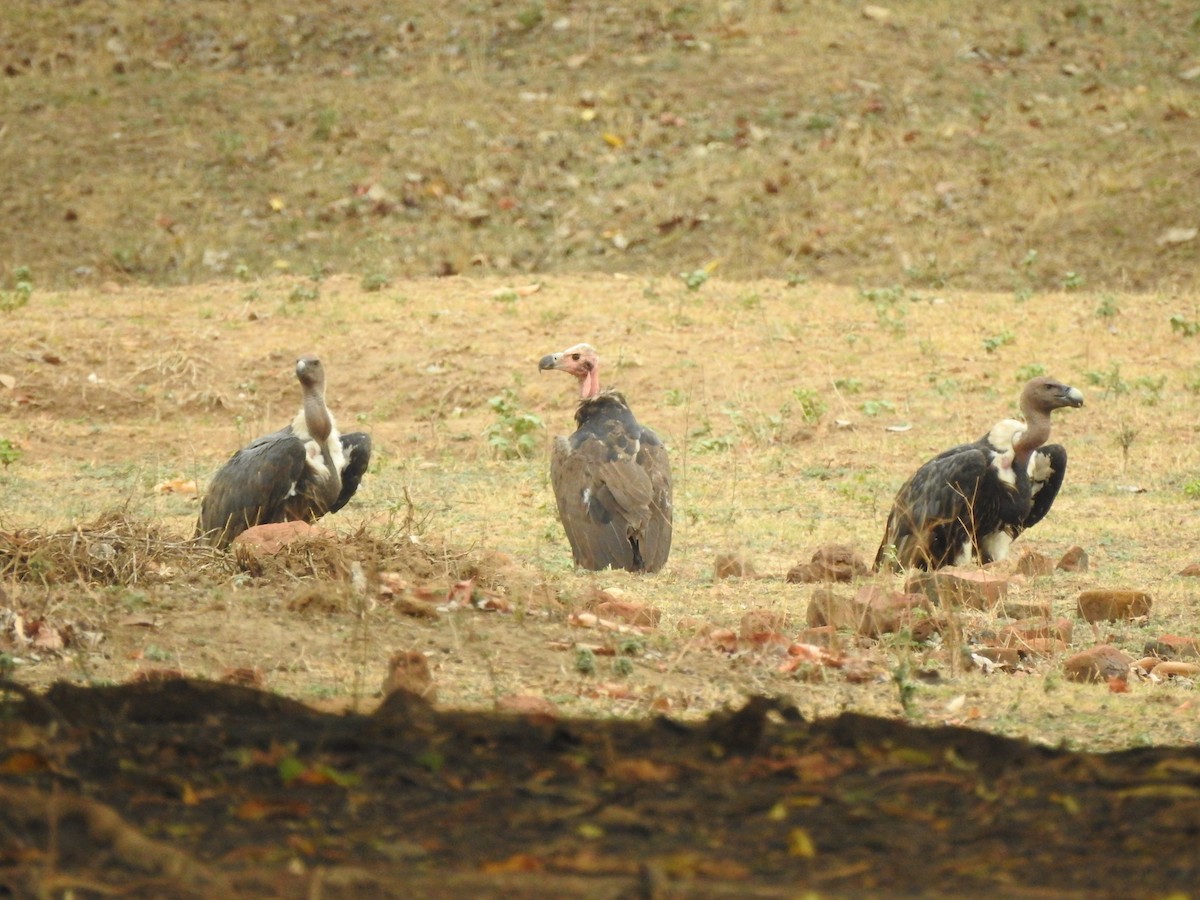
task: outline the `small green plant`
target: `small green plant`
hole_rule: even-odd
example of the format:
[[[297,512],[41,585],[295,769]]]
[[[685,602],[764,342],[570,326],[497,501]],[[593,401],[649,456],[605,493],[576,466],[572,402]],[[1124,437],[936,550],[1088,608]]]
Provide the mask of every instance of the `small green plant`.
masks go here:
[[[518,409],[516,393],[510,388],[506,388],[502,393],[489,399],[488,403],[498,419],[487,427],[485,434],[495,456],[502,459],[527,459],[538,447],[537,433],[545,427],[538,416]]]
[[[1104,294],[1101,299],[1095,310],[1096,317],[1105,320],[1112,320],[1121,312],[1114,296],[1110,294]]]
[[[612,668],[614,673],[619,676],[626,677],[633,674],[634,670],[634,666],[632,660],[625,656],[620,656],[613,660]]]
[[[1015,379],[1019,382],[1025,382],[1033,378],[1046,375],[1046,367],[1040,364],[1027,364],[1021,366],[1016,370]]]
[[[1123,470],[1127,469],[1132,446],[1140,432],[1126,423],[1122,423],[1115,436],[1115,440],[1118,446],[1122,449],[1123,457]]]
[[[33,289],[33,285],[30,270],[24,266],[19,266],[14,270],[13,277],[14,285],[12,290],[0,291],[0,311],[7,312],[12,312],[28,304]]]
[[[744,310],[751,311],[762,309],[762,297],[757,293],[750,293],[739,298],[738,303]]]
[[[13,463],[18,461],[22,457],[22,452],[8,439],[0,439],[0,464],[6,469]]]
[[[796,287],[808,283],[808,276],[801,273],[789,273],[786,278],[785,283],[786,287]]]
[[[859,379],[851,377],[849,378],[839,378],[834,380],[834,385],[836,389],[844,393],[851,394],[857,394],[861,392],[863,387],[863,382]]]
[[[697,291],[712,277],[708,269],[701,268],[688,272],[679,273],[679,276],[689,291]]]
[[[902,303],[905,299],[905,291],[900,285],[884,288],[859,288],[859,296],[873,305],[878,323],[881,328],[896,335],[903,335],[907,330],[906,310]]]
[[[1172,332],[1188,338],[1193,337],[1200,333],[1200,321],[1186,319],[1181,315],[1177,314],[1170,317],[1170,323]]]
[[[370,273],[364,276],[360,284],[361,289],[365,292],[378,292],[390,286],[391,280],[389,277],[381,273]]]
[[[677,388],[670,388],[664,394],[664,398],[667,405],[672,406],[683,406],[687,401],[687,394],[684,390]]]
[[[1162,398],[1162,393],[1167,381],[1167,376],[1140,376],[1134,380],[1133,384],[1148,406],[1158,405]]]
[[[799,406],[800,415],[806,424],[816,424],[827,411],[828,406],[819,393],[814,390],[806,388],[795,388],[792,393]]]
[[[586,675],[594,674],[596,666],[596,660],[594,652],[590,649],[585,647],[581,647],[576,649],[575,664],[575,669],[580,673]]]
[[[320,287],[315,283],[308,284],[298,284],[292,289],[287,298],[288,303],[298,304],[315,301],[320,297]]]
[[[1104,397],[1111,395],[1118,396],[1126,394],[1130,391],[1130,384],[1121,376],[1119,364],[1113,361],[1108,370],[1103,371],[1095,370],[1085,373],[1085,378],[1091,385],[1104,388]]]
[[[1194,499],[1200,499],[1200,478],[1191,480],[1184,484],[1183,489],[1184,496]]]
[[[883,400],[866,400],[860,406],[861,411],[869,417],[876,417],[882,413],[887,412],[894,412],[896,407],[891,401]]]
[[[1016,339],[1014,334],[1007,329],[995,335],[982,338],[983,347],[988,354],[994,353],[1000,348],[1014,343]]]
[[[726,435],[722,436],[714,436],[702,438],[696,442],[695,447],[696,452],[704,453],[715,452],[727,452],[735,446],[736,440],[733,436]]]
[[[1068,271],[1064,276],[1062,286],[1065,291],[1072,291],[1077,290],[1083,286],[1084,282],[1083,276],[1073,271]]]

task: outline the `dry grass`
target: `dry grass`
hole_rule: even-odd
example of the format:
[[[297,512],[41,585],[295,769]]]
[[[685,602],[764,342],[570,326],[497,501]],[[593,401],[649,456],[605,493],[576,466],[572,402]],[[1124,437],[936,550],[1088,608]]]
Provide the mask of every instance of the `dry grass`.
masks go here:
[[[1158,242],[1171,229],[1194,228],[1200,137],[1194,4],[932,2],[894,10],[888,22],[865,19],[859,3],[742,0],[714,5],[657,2],[482,4],[460,0],[402,11],[365,0],[276,4],[92,2],[17,4],[0,25],[7,69],[0,90],[6,121],[0,142],[0,267],[30,266],[38,286],[97,285],[108,280],[190,283],[221,275],[353,270],[376,286],[391,278],[448,273],[689,272],[714,263],[732,277],[797,277],[925,288],[980,288],[1025,294],[1082,282],[1092,288],[1177,290],[1192,283],[1200,241]]]
[[[1078,591],[1094,587],[1146,588],[1155,600],[1150,622],[1104,627],[1102,635],[1135,654],[1161,632],[1200,634],[1189,581],[1173,574],[1200,556],[1194,483],[1200,481],[1194,341],[1170,325],[1180,306],[1155,296],[1072,292],[1015,302],[1009,294],[898,292],[712,278],[692,291],[679,278],[549,277],[533,295],[515,296],[501,280],[414,280],[366,293],[352,277],[326,279],[310,300],[291,299],[308,281],[283,279],[182,289],[43,294],[1,321],[0,372],[13,377],[5,435],[19,455],[0,474],[4,500],[4,585],[10,610],[92,637],[55,652],[9,643],[19,680],[40,685],[61,677],[121,681],[154,664],[218,678],[228,669],[257,667],[275,691],[341,706],[369,702],[395,650],[427,652],[443,704],[490,707],[501,694],[525,691],[545,695],[573,714],[639,715],[658,708],[695,716],[749,692],[784,693],[813,716],[854,708],[911,716],[1096,747],[1197,740],[1194,691],[1187,684],[1135,684],[1128,695],[1063,682],[1055,658],[1015,676],[983,676],[957,667],[958,632],[972,640],[997,622],[965,614],[940,649],[891,636],[866,647],[844,644],[875,677],[857,685],[830,671],[782,675],[770,653],[723,654],[694,641],[678,621],[696,615],[736,630],[745,611],[762,608],[785,615],[789,632],[802,626],[811,588],[783,583],[783,572],[826,542],[850,543],[870,558],[895,489],[922,459],[1012,413],[1024,374],[1036,365],[1085,391],[1086,407],[1056,414],[1056,436],[1072,453],[1066,485],[1051,516],[1020,540],[1053,556],[1078,542],[1093,556],[1091,573],[1019,584],[1017,599],[1048,598],[1057,614],[1071,615]],[[501,419],[489,400],[509,390],[508,402],[546,424],[537,446],[569,428],[573,398],[568,379],[535,370],[540,355],[586,337],[605,357],[604,382],[625,390],[639,416],[669,440],[676,483],[676,546],[659,576],[574,572],[548,487],[546,457],[502,459],[484,437]],[[331,404],[342,425],[371,431],[379,454],[355,503],[326,522],[342,535],[323,558],[300,554],[280,570],[253,576],[190,542],[195,499],[154,490],[162,480],[208,476],[238,444],[291,418],[298,394],[291,365],[301,352],[317,352],[327,361]],[[356,561],[369,573],[393,567],[434,595],[462,577],[514,602],[514,614],[455,612],[419,621],[349,587],[343,577]],[[571,628],[565,613],[586,605],[599,585],[662,609],[662,628],[635,638]],[[765,579],[715,581],[712,569],[718,552],[745,554]],[[10,547],[13,535],[35,536],[48,565]],[[195,393],[226,398],[223,405],[194,403]],[[1075,650],[1094,640],[1077,622]],[[575,641],[615,652],[579,654]]]

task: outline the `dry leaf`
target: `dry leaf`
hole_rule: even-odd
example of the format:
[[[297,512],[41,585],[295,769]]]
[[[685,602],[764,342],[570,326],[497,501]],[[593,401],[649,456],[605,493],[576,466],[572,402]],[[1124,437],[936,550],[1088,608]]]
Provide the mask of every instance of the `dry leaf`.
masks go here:
[[[14,389],[17,382],[13,376],[4,373],[0,373],[0,385],[10,390]]]
[[[156,493],[165,494],[171,493],[193,495],[198,493],[198,487],[197,482],[193,479],[184,479],[180,478],[158,483],[153,489]]]

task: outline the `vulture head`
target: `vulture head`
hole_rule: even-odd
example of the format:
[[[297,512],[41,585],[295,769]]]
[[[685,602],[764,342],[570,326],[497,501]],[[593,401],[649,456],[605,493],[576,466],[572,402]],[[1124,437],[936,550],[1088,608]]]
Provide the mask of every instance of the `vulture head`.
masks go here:
[[[1066,407],[1082,407],[1084,402],[1083,395],[1079,390],[1048,377],[1032,378],[1025,386],[1020,397],[1020,407],[1026,421],[1025,431],[1015,435],[1014,448],[1019,456],[1026,458],[1048,440],[1050,432],[1050,413],[1056,409]]]
[[[581,398],[586,400],[598,395],[600,391],[599,382],[599,356],[593,347],[586,343],[580,343],[560,352],[543,356],[539,363],[539,370],[557,370],[565,372],[579,380]]]

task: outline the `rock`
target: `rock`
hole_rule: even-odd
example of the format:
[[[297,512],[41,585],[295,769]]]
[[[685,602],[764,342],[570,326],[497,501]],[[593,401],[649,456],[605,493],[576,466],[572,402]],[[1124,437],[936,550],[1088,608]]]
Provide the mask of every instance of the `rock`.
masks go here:
[[[728,653],[733,653],[737,651],[739,642],[737,633],[731,629],[725,628],[718,628],[709,633],[708,638],[712,645]]]
[[[550,701],[540,696],[528,694],[511,694],[500,697],[496,703],[497,711],[530,717],[555,720],[561,717],[558,708]]]
[[[900,593],[875,585],[864,585],[855,597],[855,603],[865,612],[857,629],[863,636],[874,637],[908,628],[913,635],[914,640],[921,640],[930,636],[935,629],[930,620],[930,605],[928,599],[921,593]]]
[[[904,591],[911,593],[922,593],[935,604],[948,608],[964,606],[989,612],[1000,602],[1006,600],[1010,578],[1000,573],[978,570],[954,570],[944,569],[934,572],[918,572],[908,577]]]
[[[862,7],[861,13],[864,18],[872,21],[881,22],[887,22],[891,17],[892,13],[890,9],[882,6],[869,4]]]
[[[1087,572],[1089,568],[1089,558],[1087,553],[1080,545],[1074,545],[1066,551],[1057,564],[1056,569],[1066,572]]]
[[[838,594],[829,588],[818,588],[813,590],[806,613],[806,624],[810,627],[828,626],[837,629],[857,629],[864,616],[864,611],[857,604],[854,598]]]
[[[776,610],[754,609],[744,614],[741,620],[739,635],[740,640],[761,643],[761,636],[768,634],[778,634],[785,630],[787,617],[785,613]]]
[[[635,602],[614,599],[599,601],[594,608],[594,612],[602,618],[625,622],[629,624],[651,628],[656,628],[661,620],[661,612],[658,608]]]
[[[1133,661],[1131,657],[1111,645],[1099,645],[1071,656],[1063,662],[1064,676],[1069,680],[1077,682],[1105,682],[1113,678],[1122,678],[1126,676]]]
[[[1055,570],[1055,563],[1049,556],[1033,550],[1025,549],[1016,561],[1016,572],[1034,578],[1051,576]]]
[[[985,658],[996,664],[1007,668],[1014,669],[1019,665],[1021,657],[1020,651],[1014,647],[989,647],[974,648],[971,652],[975,655]]]
[[[436,701],[436,690],[426,656],[421,651],[401,651],[393,654],[388,663],[388,673],[383,682],[382,691],[385,697],[397,691],[404,691],[423,698],[431,703]]]
[[[285,547],[296,542],[311,539],[318,539],[331,534],[326,529],[320,528],[303,521],[290,521],[286,522],[266,524],[251,527],[240,533],[231,543],[235,552],[249,553],[253,556],[262,555],[276,555]]]
[[[1023,640],[1016,648],[1026,657],[1045,658],[1066,654],[1068,648],[1068,644],[1054,637],[1036,637]]]
[[[1178,575],[1186,577],[1200,577],[1200,563],[1193,563],[1188,565],[1177,573]]]
[[[1019,621],[1000,629],[999,637],[1003,646],[1020,646],[1032,640],[1048,638],[1068,644],[1072,641],[1073,623],[1068,618],[1059,618],[1052,621],[1048,619],[1034,618]]]
[[[1006,597],[996,611],[998,615],[1019,620],[1030,619],[1045,619],[1049,617],[1052,611],[1050,601],[1043,599],[1021,599]]]
[[[722,553],[717,556],[714,567],[715,578],[719,580],[734,577],[756,577],[756,572],[754,566],[742,556],[732,553]]]
[[[1193,637],[1187,637],[1170,634],[1165,634],[1156,639],[1147,642],[1144,648],[1146,654],[1165,659],[1184,658],[1200,658],[1200,639]]]
[[[266,683],[265,675],[260,667],[234,667],[225,669],[220,678],[221,682],[247,687],[252,687],[260,690],[265,689]]]
[[[822,546],[815,551],[810,562],[796,565],[787,574],[786,581],[790,583],[837,582],[848,582],[859,576],[868,574],[868,568],[865,562],[855,549],[847,545],[831,544]]]
[[[1081,592],[1077,601],[1079,614],[1086,621],[1091,622],[1129,620],[1149,613],[1152,603],[1150,595],[1142,591],[1132,590],[1091,590]]]
[[[829,625],[807,628],[799,632],[794,639],[794,643],[805,644],[827,648],[831,647],[838,643],[837,629]]]
[[[1174,676],[1179,677],[1195,677],[1200,675],[1200,664],[1171,660],[1159,662],[1152,670],[1155,675],[1162,677]]]
[[[689,616],[682,616],[676,623],[676,629],[679,635],[685,637],[707,636],[715,629],[715,625],[708,620],[701,617]]]

